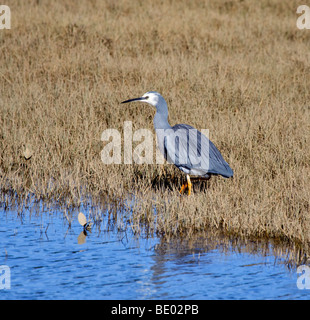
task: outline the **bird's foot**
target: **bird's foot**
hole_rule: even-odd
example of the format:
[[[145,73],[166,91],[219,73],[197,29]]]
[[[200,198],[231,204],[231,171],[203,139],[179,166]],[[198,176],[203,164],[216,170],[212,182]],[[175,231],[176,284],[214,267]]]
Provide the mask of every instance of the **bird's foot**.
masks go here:
[[[181,188],[179,192],[181,193],[179,194],[182,194],[188,186],[187,183],[184,183]]]

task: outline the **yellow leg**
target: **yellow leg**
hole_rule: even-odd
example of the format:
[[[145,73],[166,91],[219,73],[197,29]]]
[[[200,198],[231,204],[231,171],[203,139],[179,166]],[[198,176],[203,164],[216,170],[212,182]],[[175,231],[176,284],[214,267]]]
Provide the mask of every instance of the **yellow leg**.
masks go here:
[[[188,193],[188,197],[191,193],[192,184],[190,178],[190,177],[191,176],[187,175],[187,179]]]
[[[179,192],[182,194],[187,187],[187,183],[183,184]]]

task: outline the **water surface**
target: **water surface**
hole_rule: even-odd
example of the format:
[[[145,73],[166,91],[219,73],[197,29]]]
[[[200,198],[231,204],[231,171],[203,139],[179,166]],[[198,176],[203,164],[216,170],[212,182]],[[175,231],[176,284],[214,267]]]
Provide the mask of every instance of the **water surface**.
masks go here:
[[[296,269],[290,269],[272,254],[267,254],[259,249],[253,254],[241,247],[226,246],[224,251],[220,240],[217,246],[209,245],[204,242],[193,246],[190,241],[166,243],[155,237],[151,239],[135,238],[132,234],[113,230],[108,231],[104,220],[100,226],[95,226],[85,239],[85,244],[78,244],[78,238],[82,230],[76,218],[78,213],[74,214],[70,227],[62,211],[29,213],[26,209],[20,214],[14,211],[0,209],[0,264],[9,266],[11,273],[11,289],[0,289],[0,299],[309,299],[310,290],[299,290],[296,285],[297,276]]]

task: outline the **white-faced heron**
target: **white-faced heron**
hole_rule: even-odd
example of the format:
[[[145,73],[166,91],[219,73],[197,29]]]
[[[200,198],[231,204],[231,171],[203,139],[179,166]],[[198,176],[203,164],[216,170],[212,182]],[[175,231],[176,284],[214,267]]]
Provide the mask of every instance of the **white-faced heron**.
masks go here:
[[[192,186],[190,178],[190,175],[198,176],[202,178],[209,179],[211,175],[220,175],[226,178],[233,177],[233,171],[224,159],[219,151],[215,146],[206,136],[196,129],[189,125],[183,124],[178,124],[171,127],[168,121],[168,109],[166,101],[158,92],[152,91],[146,93],[141,97],[128,100],[121,102],[125,103],[137,101],[149,103],[156,108],[156,113],[153,121],[157,136],[157,140],[159,148],[166,160],[174,165],[187,174],[187,182],[181,186],[180,194],[188,187],[188,195],[190,195]]]

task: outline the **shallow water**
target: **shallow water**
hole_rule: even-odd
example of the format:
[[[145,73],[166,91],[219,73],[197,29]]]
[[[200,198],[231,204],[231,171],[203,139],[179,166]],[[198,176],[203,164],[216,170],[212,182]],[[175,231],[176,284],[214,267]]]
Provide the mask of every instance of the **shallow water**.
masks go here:
[[[309,299],[310,290],[299,290],[296,284],[297,276],[296,269],[289,269],[272,255],[260,254],[259,250],[254,254],[236,249],[232,246],[223,250],[220,244],[216,247],[200,246],[193,247],[188,244],[164,243],[157,238],[149,239],[136,239],[127,233],[107,230],[101,226],[101,231],[95,226],[85,239],[85,244],[78,244],[78,238],[82,229],[77,220],[77,214],[73,215],[71,228],[61,212],[48,212],[33,214],[25,212],[21,215],[0,208],[0,264],[10,267],[10,289],[0,289],[0,299]],[[0,276],[4,277],[5,273],[3,270]]]

